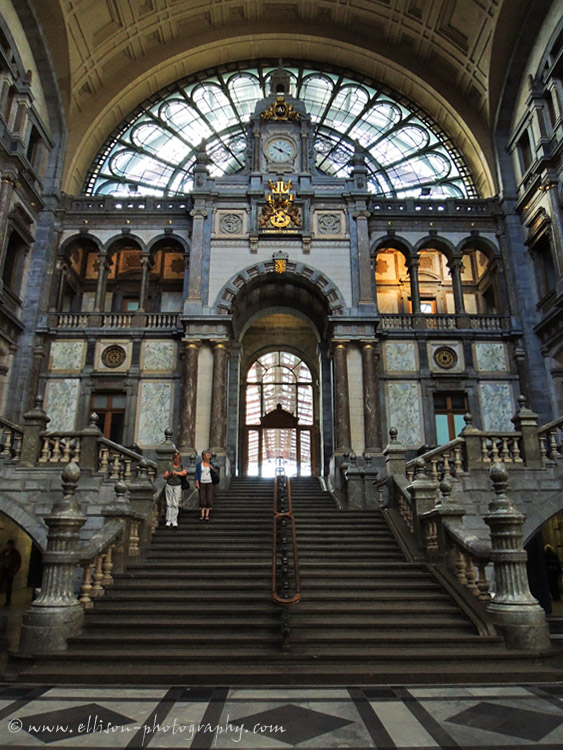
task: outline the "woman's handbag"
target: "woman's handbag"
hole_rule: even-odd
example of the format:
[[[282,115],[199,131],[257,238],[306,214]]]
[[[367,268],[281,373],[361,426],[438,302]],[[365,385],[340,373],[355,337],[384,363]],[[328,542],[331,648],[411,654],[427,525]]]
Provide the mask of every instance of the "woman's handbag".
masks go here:
[[[211,466],[210,470],[210,474],[213,486],[219,484],[220,480],[220,478],[217,472]]]
[[[186,490],[190,489],[190,484],[188,480],[186,475],[183,475],[180,477],[181,481],[181,488],[182,490]]]

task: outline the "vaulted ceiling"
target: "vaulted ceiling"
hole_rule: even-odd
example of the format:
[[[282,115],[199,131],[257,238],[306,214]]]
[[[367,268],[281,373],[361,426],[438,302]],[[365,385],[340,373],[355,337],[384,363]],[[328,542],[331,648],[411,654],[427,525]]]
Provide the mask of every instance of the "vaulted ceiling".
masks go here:
[[[334,64],[383,82],[417,102],[448,133],[464,155],[484,196],[495,192],[491,140],[491,127],[512,51],[533,0],[319,0],[31,0],[46,32],[66,107],[69,136],[64,185],[66,192],[79,192],[88,167],[109,134],[133,108],[170,82],[212,66],[251,59],[289,57]]]

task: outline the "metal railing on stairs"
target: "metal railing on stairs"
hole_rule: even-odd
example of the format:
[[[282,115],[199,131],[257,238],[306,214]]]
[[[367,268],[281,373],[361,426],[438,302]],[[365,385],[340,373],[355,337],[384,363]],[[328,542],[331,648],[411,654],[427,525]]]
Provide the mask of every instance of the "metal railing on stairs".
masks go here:
[[[272,577],[272,600],[280,606],[282,622],[281,630],[282,640],[282,648],[288,649],[291,631],[289,619],[289,607],[298,603],[301,599],[301,590],[295,522],[292,507],[290,480],[282,473],[277,473],[274,484]]]

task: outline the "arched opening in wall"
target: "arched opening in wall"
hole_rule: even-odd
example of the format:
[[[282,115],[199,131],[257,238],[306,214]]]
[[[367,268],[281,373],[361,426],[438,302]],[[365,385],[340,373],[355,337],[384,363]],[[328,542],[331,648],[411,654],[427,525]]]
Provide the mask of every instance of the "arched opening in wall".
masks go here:
[[[141,308],[141,292],[142,270],[141,247],[132,240],[120,240],[109,248],[108,254],[111,259],[111,263],[108,270],[104,308],[107,312],[120,313],[135,313]]]
[[[444,314],[452,314],[456,313],[453,291],[451,274],[445,254],[438,249],[421,249],[418,254],[419,262],[418,278],[419,282],[420,304],[420,312],[427,315],[439,313]],[[412,298],[409,302],[409,311],[412,311]]]
[[[557,279],[559,275],[554,257],[550,233],[545,231],[530,248],[537,282],[539,298],[539,303],[542,308],[550,303],[547,299],[555,289]],[[541,312],[546,312],[543,308]]]
[[[10,611],[14,613],[13,617],[3,618],[4,627],[0,637],[3,645],[12,648],[17,647],[17,640],[19,636],[20,616],[30,604],[34,596],[34,590],[40,587],[42,574],[42,551],[29,534],[20,526],[13,521],[11,517],[0,511],[0,605],[9,603]],[[9,544],[12,540],[13,545]]]
[[[467,247],[462,252],[463,264],[461,274],[465,312],[472,314],[495,314],[499,312],[498,295],[496,289],[496,276],[495,265],[482,250],[477,248]]]
[[[154,244],[151,249],[150,273],[148,282],[147,297],[147,311],[156,312],[178,312],[182,310],[185,267],[184,249],[178,241],[165,238]]]
[[[57,298],[54,302],[57,312],[89,312],[93,310],[94,306],[98,276],[98,247],[91,239],[81,237],[70,242],[60,256],[58,262],[59,278],[56,290]]]
[[[378,251],[376,258],[375,271],[376,287],[378,310],[383,314],[409,313],[409,301],[411,297],[411,282],[404,253],[394,248],[384,248]]]
[[[262,355],[251,365],[246,374],[245,401],[245,474],[251,476],[274,477],[278,468],[283,468],[287,476],[311,476],[316,473],[314,421],[313,377],[310,368],[299,356],[289,351],[275,350]]]
[[[527,564],[528,578],[531,592],[548,614],[563,617],[563,509],[549,518],[526,544],[525,548],[528,554]]]

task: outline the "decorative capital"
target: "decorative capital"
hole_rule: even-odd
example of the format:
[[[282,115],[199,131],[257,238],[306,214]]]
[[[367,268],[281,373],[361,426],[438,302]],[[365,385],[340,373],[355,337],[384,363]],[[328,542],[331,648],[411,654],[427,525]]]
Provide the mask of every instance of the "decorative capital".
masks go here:
[[[284,94],[277,95],[276,101],[261,114],[261,119],[273,121],[300,121],[300,116],[299,114],[292,105],[285,101]]]

